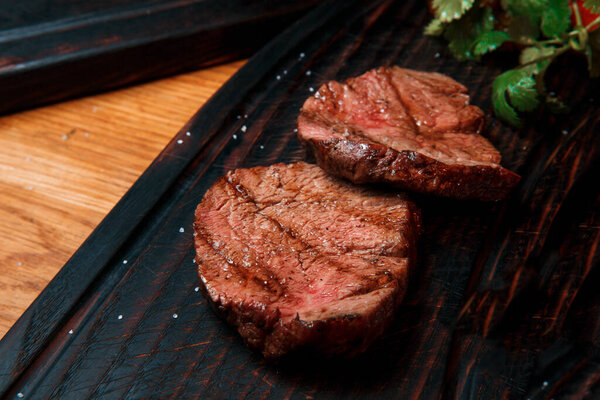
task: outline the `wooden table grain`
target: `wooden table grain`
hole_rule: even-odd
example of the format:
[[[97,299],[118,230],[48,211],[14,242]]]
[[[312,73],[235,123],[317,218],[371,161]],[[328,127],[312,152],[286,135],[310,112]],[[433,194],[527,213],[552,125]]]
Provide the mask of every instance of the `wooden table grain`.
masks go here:
[[[244,60],[214,67],[116,91],[66,102],[6,116],[0,119],[0,339],[13,324],[133,183],[181,127],[206,100],[233,74],[243,65]]]

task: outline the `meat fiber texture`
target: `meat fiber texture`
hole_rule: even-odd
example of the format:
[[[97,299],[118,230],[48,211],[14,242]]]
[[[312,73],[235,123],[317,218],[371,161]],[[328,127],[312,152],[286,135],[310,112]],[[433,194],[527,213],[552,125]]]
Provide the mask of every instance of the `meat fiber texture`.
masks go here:
[[[343,83],[332,81],[321,86],[317,92],[304,103],[298,119],[298,137],[314,154],[319,165],[327,171],[356,183],[381,182],[404,189],[459,199],[500,200],[518,183],[520,176],[500,166],[501,155],[486,138],[480,135],[484,119],[482,110],[469,104],[470,99],[465,87],[447,76],[436,73],[414,71],[393,66],[376,68]]]
[[[415,248],[421,219],[415,207],[404,195],[384,193],[353,185],[327,174],[315,165],[301,162],[235,170],[220,179],[207,192],[196,210],[194,226],[198,270],[205,294],[217,311],[235,327],[248,346],[258,350],[267,358],[276,358],[303,349],[329,355],[353,355],[364,351],[393,320],[394,314],[406,291],[409,265],[415,257]]]

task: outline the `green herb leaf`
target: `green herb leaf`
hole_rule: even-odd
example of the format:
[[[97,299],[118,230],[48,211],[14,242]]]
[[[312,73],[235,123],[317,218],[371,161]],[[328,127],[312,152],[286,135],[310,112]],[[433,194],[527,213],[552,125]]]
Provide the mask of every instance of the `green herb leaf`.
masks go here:
[[[500,118],[505,121],[514,126],[521,126],[521,120],[517,113],[507,101],[505,97],[505,92],[500,90],[497,93],[495,88],[494,93],[492,97],[495,114]],[[499,77],[494,80],[494,88]]]
[[[444,23],[437,19],[433,19],[425,28],[424,33],[428,36],[439,36],[443,33],[444,29]]]
[[[535,80],[530,76],[526,76],[515,84],[514,86],[510,85],[508,91],[511,104],[518,110],[521,111],[526,112],[535,110],[539,105],[539,98],[537,90],[535,86]]]
[[[498,116],[511,124],[516,126],[520,125],[521,121],[516,111],[533,111],[539,104],[538,93],[535,87],[535,80],[527,72],[517,69],[512,69],[501,74],[494,80],[493,87],[492,99],[495,111]]]
[[[510,36],[506,33],[502,31],[489,31],[482,34],[475,40],[473,53],[477,56],[480,56],[496,49],[502,45],[505,41],[510,40]]]
[[[448,22],[459,19],[461,17],[473,6],[475,0],[433,0],[433,5],[435,16],[438,19],[443,22]]]
[[[525,16],[530,18],[541,17],[544,11],[548,8],[549,4],[549,0],[505,0],[505,7],[512,15],[517,16]]]
[[[558,37],[562,34],[565,33],[570,26],[570,18],[571,10],[568,0],[549,0],[549,7],[545,9],[542,15],[541,27],[543,32],[546,37]]]
[[[594,13],[600,13],[600,0],[584,0],[583,2],[583,6],[590,11]]]
[[[519,59],[520,65],[532,63],[522,68],[522,70],[529,74],[534,75],[545,69],[551,61],[551,58],[545,59],[543,58],[550,56],[555,53],[556,49],[553,47],[542,47],[540,48],[532,46],[523,49],[520,55]]]
[[[490,7],[476,7],[467,12],[460,20],[454,21],[448,24],[444,32],[445,39],[449,41],[449,48],[457,59],[476,59],[477,57],[472,53],[472,48],[477,38],[482,34],[493,29],[494,25],[494,16]]]

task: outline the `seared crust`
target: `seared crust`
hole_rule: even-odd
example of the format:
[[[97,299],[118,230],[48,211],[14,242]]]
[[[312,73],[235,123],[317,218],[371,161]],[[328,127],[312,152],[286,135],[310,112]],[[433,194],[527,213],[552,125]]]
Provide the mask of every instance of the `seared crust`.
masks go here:
[[[329,172],[358,184],[378,182],[388,184],[402,189],[458,199],[477,199],[485,201],[492,201],[504,198],[519,181],[520,176],[507,169],[498,166],[478,165],[469,166],[443,163],[414,151],[397,151],[381,144],[333,138],[329,140],[305,140],[300,136],[301,142],[311,150],[320,166]]]
[[[483,124],[483,111],[470,104],[466,88],[448,77],[435,73],[420,72],[392,67],[382,67],[350,79],[346,83],[328,82],[304,103],[298,119],[298,139],[313,152],[319,165],[327,171],[356,183],[380,182],[404,189],[459,199],[477,199],[489,201],[502,199],[519,182],[520,176],[500,166],[501,156],[489,141],[479,134]]]
[[[329,355],[343,354],[349,356],[362,352],[383,332],[393,319],[395,310],[405,295],[409,263],[414,257],[420,222],[418,211],[406,197],[367,190],[326,175],[318,166],[302,163],[238,170],[229,173],[208,190],[196,211],[194,223],[196,258],[203,291],[217,312],[236,328],[248,346],[258,350],[267,358],[275,358],[303,348]]]

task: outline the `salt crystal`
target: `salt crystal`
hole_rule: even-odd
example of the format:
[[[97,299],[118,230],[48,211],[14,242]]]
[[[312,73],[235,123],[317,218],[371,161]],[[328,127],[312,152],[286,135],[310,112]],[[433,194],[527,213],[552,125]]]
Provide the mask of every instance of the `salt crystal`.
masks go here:
[[[264,149],[264,145],[260,145],[260,147],[259,145],[260,149]]]
[[[121,315],[118,315],[117,319],[118,317],[118,320],[122,320],[123,316],[124,315],[119,314]]]
[[[309,76],[312,74],[311,70],[307,70],[309,71],[306,71],[306,75]]]
[[[62,135],[61,138],[63,140],[67,140],[68,138],[68,136],[66,135]]]
[[[277,80],[281,80],[281,76],[279,75],[277,75],[276,78]]]
[[[247,130],[247,129],[246,125],[243,125],[240,130],[243,132],[246,132]]]
[[[23,398],[24,396],[24,394],[20,392],[18,393],[17,394],[18,399],[19,398]]]
[[[310,87],[309,90],[309,92],[314,92],[314,88]]]
[[[184,228],[182,227],[180,227],[179,232],[182,233],[184,232]]]
[[[237,135],[235,134],[233,134],[232,137],[235,141],[237,139]]]
[[[194,291],[197,292],[199,291],[199,287],[197,287],[199,286],[195,287]]]
[[[248,115],[246,114],[244,114],[244,118],[247,119],[248,117]]]
[[[171,316],[175,319],[177,319],[178,318],[178,314],[175,313]]]
[[[183,142],[183,140],[179,139],[178,141],[177,139],[177,144],[182,144]]]
[[[23,264],[20,262],[21,261],[17,262],[17,266],[21,266]]]
[[[303,52],[301,52],[299,56],[300,60],[301,59],[305,57],[305,53]]]
[[[548,386],[548,382],[546,381],[544,381],[542,385],[543,387],[547,387]]]
[[[287,75],[288,70],[287,72],[287,70],[283,70],[283,74],[286,75]]]
[[[125,259],[121,262],[124,264],[127,264],[128,261]]]
[[[188,130],[188,132],[186,132],[186,136],[191,136],[191,134]]]
[[[293,131],[296,133],[298,132],[298,129],[296,128],[295,127]]]
[[[434,56],[436,57],[434,58],[439,58],[440,57],[440,53],[438,52],[436,52]]]
[[[73,334],[73,330],[72,329],[68,331],[68,334],[72,335]]]
[[[562,131],[563,135],[568,135],[569,133],[569,131],[565,129],[565,130]]]

